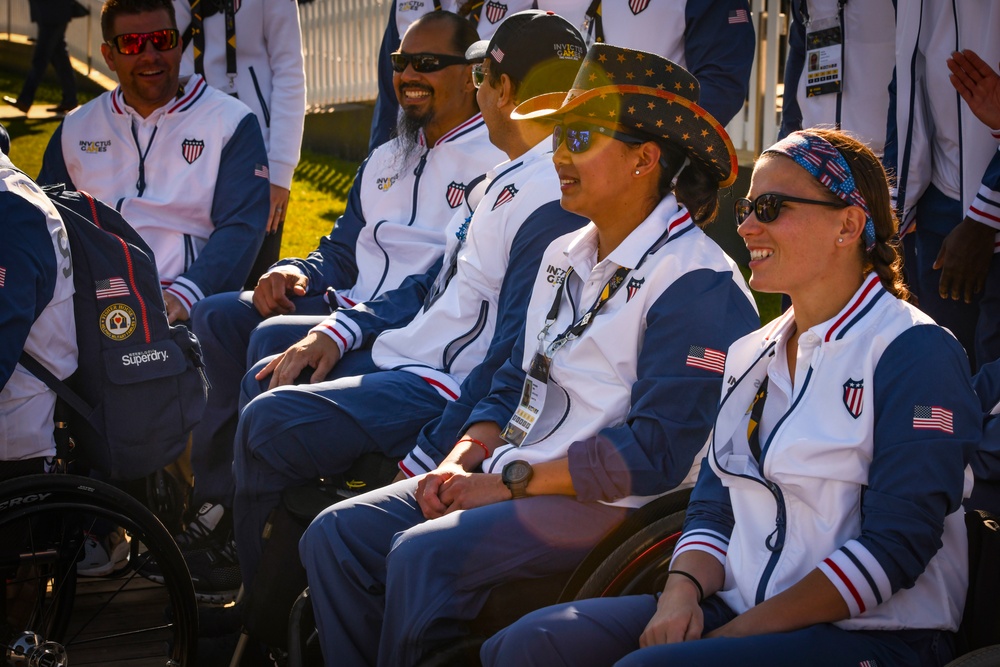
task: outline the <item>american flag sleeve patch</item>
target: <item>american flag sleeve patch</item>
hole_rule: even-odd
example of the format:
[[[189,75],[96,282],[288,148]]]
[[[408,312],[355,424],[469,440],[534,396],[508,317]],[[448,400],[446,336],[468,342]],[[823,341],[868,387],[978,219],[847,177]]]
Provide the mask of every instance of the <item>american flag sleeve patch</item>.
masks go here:
[[[724,373],[726,354],[723,352],[702,346],[691,345],[686,360],[686,366],[699,368],[720,374]]]
[[[254,176],[260,177],[265,179],[269,179],[269,169],[267,165],[260,164],[256,164],[254,170]]]
[[[953,425],[953,412],[945,408],[938,406],[929,406],[915,405],[913,419],[913,428],[919,430],[936,430],[950,434],[954,434]]]

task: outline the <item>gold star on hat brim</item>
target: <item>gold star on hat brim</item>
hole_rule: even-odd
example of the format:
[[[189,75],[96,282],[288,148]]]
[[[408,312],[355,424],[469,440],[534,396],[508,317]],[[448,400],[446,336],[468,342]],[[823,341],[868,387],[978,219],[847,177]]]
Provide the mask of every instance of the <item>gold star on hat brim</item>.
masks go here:
[[[720,187],[731,185],[736,180],[738,161],[732,142],[722,125],[697,103],[700,89],[696,78],[679,65],[654,54],[599,43],[591,46],[570,91],[544,94],[529,99],[517,106],[511,116],[515,119],[561,118],[571,116],[594,125],[644,138],[667,140],[681,148],[692,160],[696,160],[716,176]]]

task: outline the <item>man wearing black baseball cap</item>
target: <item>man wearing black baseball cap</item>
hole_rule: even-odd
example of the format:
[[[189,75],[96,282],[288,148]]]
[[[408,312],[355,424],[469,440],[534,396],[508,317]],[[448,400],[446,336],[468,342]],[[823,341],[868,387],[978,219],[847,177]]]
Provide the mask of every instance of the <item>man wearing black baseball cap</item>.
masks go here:
[[[473,618],[492,586],[525,576],[524,561],[508,557],[521,529],[514,504],[490,499],[489,520],[470,510],[460,522],[432,521],[453,509],[437,494],[444,479],[466,476],[477,478],[485,453],[476,438],[457,438],[473,406],[489,392],[492,375],[511,355],[515,340],[523,329],[526,310],[542,253],[552,239],[581,227],[586,221],[561,209],[558,179],[551,161],[551,119],[513,121],[509,115],[518,103],[542,93],[568,90],[587,50],[581,36],[565,19],[545,11],[515,13],[501,24],[491,40],[476,43],[467,50],[467,60],[483,59],[473,70],[479,104],[493,143],[511,158],[491,171],[473,196],[478,203],[467,227],[456,230],[460,241],[447,249],[444,265],[425,307],[406,327],[381,333],[372,348],[372,357],[380,367],[401,369],[395,373],[416,375],[449,399],[441,417],[427,426],[400,466],[403,475],[412,478],[337,505],[315,520],[299,547],[306,568],[323,651],[328,665],[413,664],[434,645],[451,642],[463,633],[456,620]],[[411,530],[436,544],[420,557],[387,558],[395,545],[406,542]],[[368,416],[385,418],[397,407],[384,405],[371,407]],[[472,562],[464,556],[472,543],[482,555]],[[455,558],[438,558],[435,553],[452,553]],[[473,355],[482,363],[470,367]]]

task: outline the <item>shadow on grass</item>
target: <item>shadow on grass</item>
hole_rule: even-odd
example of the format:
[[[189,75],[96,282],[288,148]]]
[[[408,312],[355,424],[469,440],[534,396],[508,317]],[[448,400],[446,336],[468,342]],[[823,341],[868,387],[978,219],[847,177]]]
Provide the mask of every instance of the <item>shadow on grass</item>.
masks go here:
[[[349,190],[353,182],[357,167],[354,163],[307,151],[303,151],[300,161],[294,173],[294,180],[298,182],[306,182],[318,191],[337,199],[346,199]]]

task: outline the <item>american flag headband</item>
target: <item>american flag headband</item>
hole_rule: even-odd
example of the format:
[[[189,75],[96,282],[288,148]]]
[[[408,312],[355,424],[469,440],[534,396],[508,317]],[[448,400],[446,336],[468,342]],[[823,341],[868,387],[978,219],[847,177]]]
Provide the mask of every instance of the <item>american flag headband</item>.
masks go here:
[[[789,157],[847,204],[859,206],[865,213],[866,219],[863,235],[866,245],[866,251],[870,252],[874,249],[876,242],[874,223],[866,201],[858,189],[850,168],[842,154],[831,144],[821,137],[803,132],[794,132],[763,152],[775,153]]]

